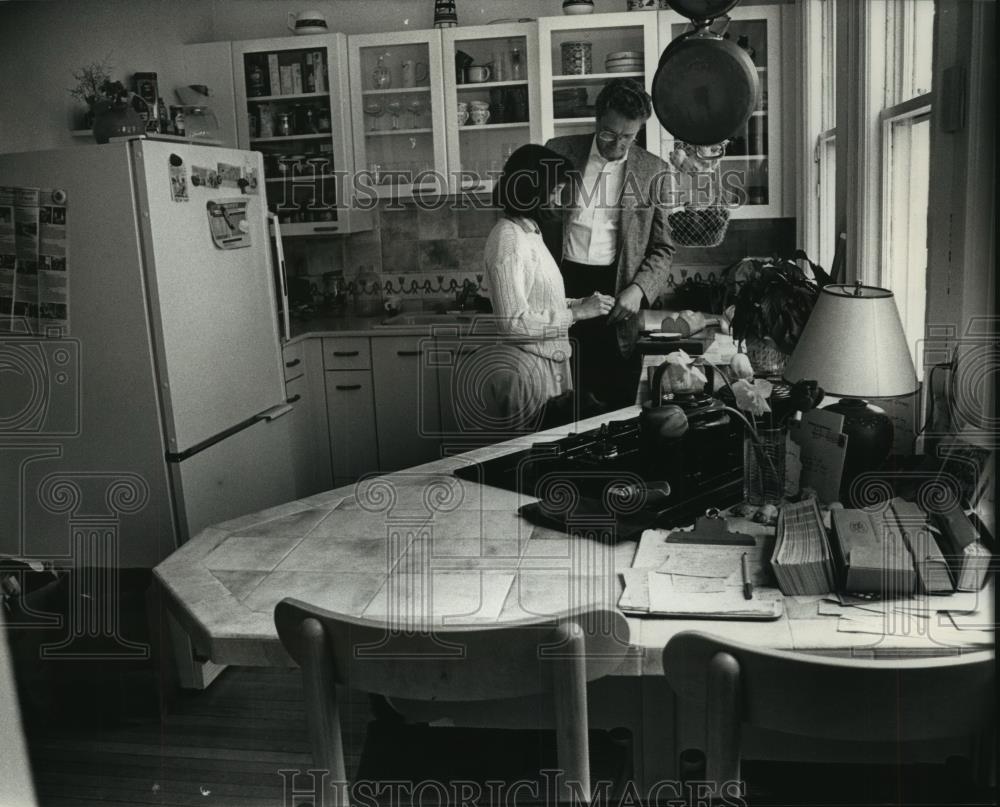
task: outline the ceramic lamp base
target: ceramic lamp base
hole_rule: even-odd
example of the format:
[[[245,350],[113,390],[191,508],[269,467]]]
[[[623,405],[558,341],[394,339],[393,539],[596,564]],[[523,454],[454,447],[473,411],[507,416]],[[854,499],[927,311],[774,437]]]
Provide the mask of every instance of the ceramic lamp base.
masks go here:
[[[872,499],[872,492],[865,483],[864,475],[881,468],[888,457],[893,445],[894,431],[891,419],[879,408],[862,399],[846,398],[824,408],[829,411],[844,416],[843,432],[847,437],[847,442],[840,491],[841,501],[845,507],[858,507],[875,503]]]

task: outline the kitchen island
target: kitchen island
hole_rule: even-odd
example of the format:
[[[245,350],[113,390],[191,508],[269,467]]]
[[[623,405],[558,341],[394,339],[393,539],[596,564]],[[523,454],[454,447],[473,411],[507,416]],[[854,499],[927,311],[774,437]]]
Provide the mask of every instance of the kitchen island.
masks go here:
[[[497,623],[559,614],[572,605],[616,606],[621,589],[618,572],[631,566],[636,543],[607,544],[533,525],[519,516],[517,508],[536,499],[456,478],[455,469],[613,420],[636,417],[638,406],[617,412],[362,481],[213,526],[180,547],[154,570],[171,612],[189,634],[197,654],[220,665],[292,666],[279,641],[272,618],[275,603],[292,596],[340,613],[413,627],[442,623]],[[671,775],[673,755],[668,749],[674,706],[662,674],[661,650],[674,633],[693,629],[764,647],[867,656],[945,653],[993,645],[992,631],[961,629],[948,621],[931,618],[903,625],[901,619],[875,633],[870,622],[855,630],[820,605],[821,597],[784,597],[784,615],[773,621],[700,620],[629,617],[631,655],[612,678],[596,682],[607,697],[592,698],[593,725],[623,725],[644,736],[646,778]],[[760,545],[774,531],[744,519],[731,519],[730,528],[754,535]],[[983,603],[992,599],[990,589],[979,593]],[[636,759],[636,776],[641,776],[642,759]]]

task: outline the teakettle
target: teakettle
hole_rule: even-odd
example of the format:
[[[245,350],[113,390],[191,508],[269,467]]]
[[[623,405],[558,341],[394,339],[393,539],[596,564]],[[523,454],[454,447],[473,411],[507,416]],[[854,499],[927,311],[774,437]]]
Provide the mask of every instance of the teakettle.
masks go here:
[[[297,35],[321,34],[328,33],[327,23],[324,14],[317,10],[308,10],[297,13],[289,12],[287,16],[287,27]]]

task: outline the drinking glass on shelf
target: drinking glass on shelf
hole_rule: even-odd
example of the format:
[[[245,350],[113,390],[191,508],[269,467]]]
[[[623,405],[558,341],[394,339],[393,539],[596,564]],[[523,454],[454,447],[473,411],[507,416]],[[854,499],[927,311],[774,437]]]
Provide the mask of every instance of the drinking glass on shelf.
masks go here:
[[[383,115],[385,110],[383,104],[376,100],[369,100],[364,105],[363,110],[365,114],[372,118],[372,122],[370,131],[377,131],[377,119]]]
[[[407,103],[407,108],[411,116],[410,126],[414,129],[418,128],[418,117],[423,114],[424,108],[423,101],[419,98],[413,98]]]
[[[403,108],[402,103],[398,100],[394,100],[386,104],[386,109],[392,117],[392,123],[391,128],[396,131],[399,127],[398,120]]]

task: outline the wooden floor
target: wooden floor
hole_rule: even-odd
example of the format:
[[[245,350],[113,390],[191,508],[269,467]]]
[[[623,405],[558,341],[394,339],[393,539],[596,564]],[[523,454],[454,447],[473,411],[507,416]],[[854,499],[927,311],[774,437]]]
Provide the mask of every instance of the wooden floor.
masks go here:
[[[148,718],[109,728],[50,726],[34,733],[28,738],[39,803],[43,807],[88,807],[100,805],[199,805],[203,807],[289,807],[301,800],[284,799],[284,779],[278,771],[310,767],[299,671],[229,667],[206,692],[184,692],[162,721]],[[344,705],[343,717],[349,777],[356,769],[370,713],[366,696],[352,693]]]

